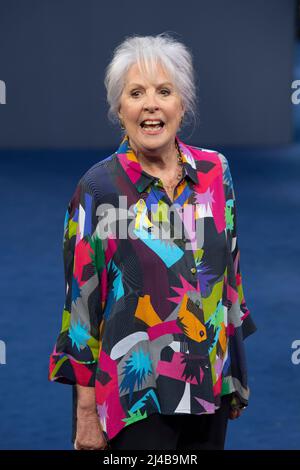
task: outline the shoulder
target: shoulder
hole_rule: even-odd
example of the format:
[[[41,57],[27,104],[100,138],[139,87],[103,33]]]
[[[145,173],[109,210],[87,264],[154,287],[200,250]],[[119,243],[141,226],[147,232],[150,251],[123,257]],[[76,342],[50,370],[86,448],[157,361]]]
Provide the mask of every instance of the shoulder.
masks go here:
[[[195,159],[196,160],[204,160],[204,159],[222,164],[222,166],[228,166],[228,161],[224,154],[218,151],[219,150],[205,148],[196,146],[187,146],[191,151],[192,152]]]
[[[99,177],[103,177],[104,176],[111,171],[115,164],[116,159],[116,155],[117,154],[113,153],[112,154],[106,157],[100,161],[96,163],[85,172],[81,178],[82,181],[91,182],[95,182],[97,181]]]
[[[81,177],[78,184],[79,186],[89,192],[98,199],[100,197],[108,193],[112,190],[113,183],[112,182],[111,176],[114,172],[117,162],[117,156],[115,152],[100,161],[96,163],[85,172]]]
[[[194,159],[196,168],[201,170],[201,162],[210,162],[212,166],[217,166],[221,170],[223,174],[229,171],[229,164],[228,160],[223,153],[217,150],[200,147],[192,145],[183,144],[184,149],[187,150],[191,157]]]

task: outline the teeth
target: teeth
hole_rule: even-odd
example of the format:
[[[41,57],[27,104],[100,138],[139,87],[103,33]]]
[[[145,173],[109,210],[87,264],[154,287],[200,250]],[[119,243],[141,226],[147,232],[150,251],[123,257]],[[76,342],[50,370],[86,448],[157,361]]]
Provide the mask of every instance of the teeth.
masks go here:
[[[161,126],[144,126],[144,129],[149,130],[157,130],[161,129]]]
[[[160,125],[161,123],[161,121],[159,120],[152,121],[150,120],[145,120],[147,121],[143,121],[142,124],[145,125]]]

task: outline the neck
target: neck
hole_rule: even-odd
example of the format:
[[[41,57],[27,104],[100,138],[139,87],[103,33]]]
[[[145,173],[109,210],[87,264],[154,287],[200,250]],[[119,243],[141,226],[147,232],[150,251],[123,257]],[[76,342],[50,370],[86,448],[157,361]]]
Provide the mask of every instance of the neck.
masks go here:
[[[158,149],[150,150],[143,148],[139,148],[129,139],[130,146],[134,152],[142,167],[146,171],[153,173],[157,171],[168,171],[177,166],[177,156],[178,152],[177,148],[175,144],[175,140],[169,144],[166,148],[162,149]]]

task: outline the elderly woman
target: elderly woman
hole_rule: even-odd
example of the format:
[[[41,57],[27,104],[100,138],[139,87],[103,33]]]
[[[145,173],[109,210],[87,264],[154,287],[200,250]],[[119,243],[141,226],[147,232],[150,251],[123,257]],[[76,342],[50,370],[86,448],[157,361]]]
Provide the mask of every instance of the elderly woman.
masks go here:
[[[233,186],[227,159],[219,152],[188,145],[180,140],[177,135],[183,123],[195,115],[195,85],[191,54],[184,45],[166,34],[127,38],[115,51],[105,78],[110,117],[119,120],[123,135],[119,148],[111,155],[93,166],[81,178],[68,207],[64,229],[64,254],[66,295],[61,329],[50,360],[49,380],[73,385],[76,410],[73,440],[75,449],[147,449],[223,449],[228,418],[237,418],[248,403],[249,392],[243,339],[256,330],[243,295],[236,224],[236,207]]]

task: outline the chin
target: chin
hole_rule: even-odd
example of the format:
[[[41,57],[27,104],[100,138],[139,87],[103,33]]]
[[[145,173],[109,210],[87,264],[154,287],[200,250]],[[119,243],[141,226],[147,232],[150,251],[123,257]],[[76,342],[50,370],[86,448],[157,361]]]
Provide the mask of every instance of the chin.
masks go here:
[[[170,143],[170,141],[163,139],[157,139],[149,140],[151,139],[147,139],[143,142],[143,146],[146,148],[154,150],[157,149],[164,147]]]
[[[169,134],[164,133],[148,135],[147,135],[143,133],[140,136],[140,142],[144,144],[144,145],[152,148],[159,147],[167,145],[175,140],[175,134],[174,136],[170,136]]]

